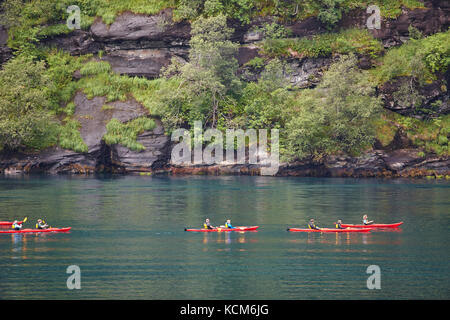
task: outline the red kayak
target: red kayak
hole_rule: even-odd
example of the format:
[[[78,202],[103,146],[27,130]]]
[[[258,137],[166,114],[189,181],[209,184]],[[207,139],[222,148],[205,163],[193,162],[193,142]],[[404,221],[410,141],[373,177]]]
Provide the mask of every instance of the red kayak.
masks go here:
[[[39,233],[58,232],[67,232],[71,230],[71,227],[67,227],[65,228],[58,228],[38,229],[31,229],[11,230],[0,230],[0,233],[9,233],[7,234],[16,233]]]
[[[342,224],[341,223],[342,227],[356,228],[371,228],[369,229],[378,228],[396,228],[403,224],[403,222],[397,222],[399,223],[389,224],[380,224],[360,225],[346,224]]]
[[[346,232],[344,233],[351,232],[362,232],[367,233],[365,232],[370,232],[371,229],[367,228],[351,228],[343,229],[323,228],[319,229],[321,230],[312,229],[292,228],[288,228],[287,231],[296,232],[329,232],[327,233],[336,232]]]
[[[185,231],[198,232],[222,232],[235,231],[239,232],[246,231],[253,231],[259,228],[259,226],[236,226],[238,227],[230,228],[224,228],[204,229],[189,229],[185,228]]]
[[[0,226],[10,226],[14,223],[13,222],[5,221],[0,221]],[[24,221],[19,221],[18,224],[22,224],[23,222]]]

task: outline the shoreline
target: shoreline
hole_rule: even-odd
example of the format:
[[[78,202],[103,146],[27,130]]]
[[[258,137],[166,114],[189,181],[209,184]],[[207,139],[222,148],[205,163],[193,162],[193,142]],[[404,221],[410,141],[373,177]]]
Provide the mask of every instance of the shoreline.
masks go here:
[[[123,151],[120,157],[115,151],[118,147],[114,145],[108,148],[104,147],[94,148],[87,153],[79,153],[58,148],[51,149],[35,154],[14,153],[0,157],[0,175],[31,174],[35,173],[88,175],[100,173],[146,175],[186,175],[237,176],[243,175],[250,176],[265,176],[260,172],[264,164],[251,164],[247,163],[239,164],[228,163],[218,164],[173,164],[170,157],[171,153],[171,146],[165,146],[162,150],[137,152]],[[281,162],[275,167],[279,169],[274,176],[281,177],[291,176],[296,177],[339,177],[362,178],[419,178],[450,179],[450,157],[430,155],[424,156],[418,149],[412,148],[389,150],[370,150],[359,156],[337,155],[327,156],[320,162],[307,161]]]
[[[396,172],[385,170],[375,172],[370,170],[362,171],[361,170],[355,171],[344,169],[333,169],[322,167],[307,167],[300,169],[281,168],[276,175],[260,175],[260,168],[243,165],[225,166],[212,165],[208,166],[170,167],[164,169],[123,171],[124,170],[108,170],[98,171],[93,168],[88,168],[80,166],[75,166],[68,170],[61,172],[39,171],[35,170],[29,171],[18,169],[0,169],[0,177],[28,176],[35,175],[66,176],[92,176],[101,174],[121,176],[176,176],[180,177],[185,176],[244,176],[271,177],[275,178],[284,177],[313,178],[343,178],[364,179],[368,178],[381,179],[407,179],[450,180],[450,170],[445,171],[427,170],[409,170],[405,172]]]

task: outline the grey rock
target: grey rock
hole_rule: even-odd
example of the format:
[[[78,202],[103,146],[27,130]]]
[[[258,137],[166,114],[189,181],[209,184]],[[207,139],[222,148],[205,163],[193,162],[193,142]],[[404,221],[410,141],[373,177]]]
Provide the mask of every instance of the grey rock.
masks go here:
[[[421,85],[416,82],[409,77],[400,77],[384,84],[378,88],[378,95],[382,98],[385,108],[407,116],[412,116],[421,119],[427,117],[450,113],[449,93],[446,87],[447,81],[443,75],[440,75],[436,80],[429,84]],[[412,83],[414,89],[421,97],[420,105],[416,106],[404,103],[402,104],[395,98],[395,94],[402,85],[409,85]]]
[[[66,35],[61,36],[56,36],[44,39],[40,41],[40,46],[47,47],[55,47],[63,50],[70,53],[72,55],[81,55],[90,53],[94,54],[101,50],[104,50],[104,44],[93,39],[91,34],[89,31],[79,30],[75,30],[70,33]]]
[[[100,20],[95,21],[91,27],[91,31],[94,38],[101,42],[105,42],[134,40],[162,40],[166,42],[179,41],[184,41],[190,38],[190,24],[184,21],[175,23],[172,19],[172,10],[164,10],[157,14],[151,16],[135,14],[130,12],[126,12],[117,17],[113,23],[108,26]]]
[[[165,48],[166,49],[151,49],[129,50],[120,50],[114,51],[102,57],[102,60],[107,61],[111,64],[113,71],[114,71],[120,74],[126,74],[132,76],[144,76],[148,78],[154,78],[159,77],[161,68],[169,65],[172,57],[176,57],[181,60],[183,59],[172,54],[169,49]]]
[[[415,164],[419,162],[425,158],[419,155],[419,150],[415,149],[400,149],[396,150],[386,153],[383,157],[384,161],[388,169],[394,172],[400,171],[405,168]]]
[[[8,32],[6,28],[2,25],[0,25],[0,66],[7,62],[12,56],[12,51],[7,45],[8,36]]]
[[[291,84],[298,87],[302,88],[313,87],[319,82],[324,70],[328,68],[328,66],[332,64],[334,60],[331,58],[303,58],[305,59],[298,60],[296,59],[288,63],[288,69],[287,76]]]
[[[169,161],[170,153],[170,138],[164,134],[164,130],[160,121],[156,119],[157,125],[155,129],[149,132],[145,132],[137,137],[137,142],[142,144],[145,149],[141,151],[133,151],[123,146],[119,145],[111,146],[112,163],[116,166],[127,172],[134,172],[151,171],[156,169],[160,169],[165,167]]]
[[[260,41],[263,39],[263,34],[262,32],[254,31],[247,31],[243,36],[243,41],[244,43],[248,43]]]
[[[425,35],[429,35],[437,32],[446,31],[450,25],[450,6],[448,0],[424,1],[425,9],[403,10],[400,16],[395,19],[382,18],[381,24],[381,28],[370,30],[374,37],[382,41],[385,48],[400,45],[409,38],[409,26],[415,27]],[[337,28],[345,28],[356,27],[365,29],[367,19],[369,16],[364,9],[355,9],[344,15],[342,19],[338,24]]]

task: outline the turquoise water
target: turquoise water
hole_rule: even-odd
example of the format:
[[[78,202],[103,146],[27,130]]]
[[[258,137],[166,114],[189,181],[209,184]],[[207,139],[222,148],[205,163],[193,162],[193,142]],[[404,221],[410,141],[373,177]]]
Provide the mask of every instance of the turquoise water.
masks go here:
[[[251,177],[147,177],[135,176],[79,177],[30,176],[0,179],[0,220],[22,219],[28,217],[27,227],[32,227],[39,216],[53,226],[72,226],[71,233],[37,234],[0,234],[0,299],[404,299],[450,299],[449,257],[450,185],[449,181]],[[363,212],[378,223],[405,222],[399,231],[364,234],[311,234],[286,232],[287,227],[303,227],[312,216],[321,227],[330,226],[339,218],[348,223],[360,223]],[[260,225],[259,232],[235,233],[192,233],[184,231],[184,227],[199,227],[207,216],[213,224],[220,225],[229,217],[234,225]],[[81,272],[81,290],[68,290],[66,268],[71,265],[79,265]],[[365,272],[369,265],[378,265],[381,270],[381,290],[368,290],[366,283],[369,274]]]

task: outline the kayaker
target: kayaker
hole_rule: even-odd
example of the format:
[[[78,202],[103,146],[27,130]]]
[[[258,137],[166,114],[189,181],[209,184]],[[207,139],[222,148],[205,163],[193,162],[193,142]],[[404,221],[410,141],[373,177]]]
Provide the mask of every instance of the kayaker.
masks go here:
[[[341,220],[337,220],[339,221],[335,222],[335,225],[337,229],[344,229],[346,228],[342,227],[342,221]]]
[[[369,216],[365,215],[363,217],[363,224],[365,225],[369,225],[374,223],[374,221],[368,221],[368,217]]]
[[[42,219],[38,219],[37,222],[36,226],[38,230],[39,229],[47,229],[49,227]]]
[[[19,224],[17,220],[14,220],[12,226],[13,229],[16,230],[21,230],[22,228],[22,224]]]
[[[320,230],[320,228],[316,226],[313,218],[311,218],[308,224],[309,229],[311,229]]]
[[[228,219],[225,224],[225,228],[233,229],[235,228],[231,225],[231,221],[232,220]]]
[[[215,227],[214,227],[210,224],[210,220],[208,218],[205,220],[204,227],[206,229],[215,229]]]

